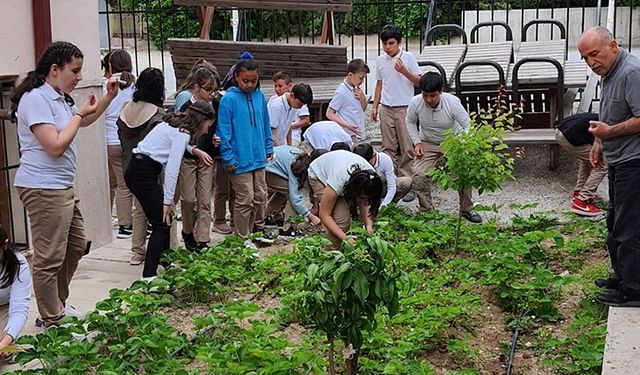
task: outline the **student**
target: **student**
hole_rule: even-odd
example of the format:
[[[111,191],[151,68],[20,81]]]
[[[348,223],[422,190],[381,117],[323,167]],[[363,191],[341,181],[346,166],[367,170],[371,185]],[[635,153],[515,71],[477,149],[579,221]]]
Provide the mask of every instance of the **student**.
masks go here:
[[[383,151],[393,159],[395,170],[399,176],[412,176],[413,147],[405,125],[405,119],[408,106],[414,94],[414,87],[418,86],[420,78],[420,70],[415,57],[412,53],[400,49],[402,34],[395,25],[385,25],[380,33],[384,53],[377,58],[376,65],[376,82],[371,117],[372,121],[376,123],[379,114]],[[399,147],[400,155],[396,154]]]
[[[222,161],[230,178],[231,184],[235,193],[235,202],[233,210],[234,233],[246,240],[245,245],[252,248],[256,247],[248,238],[254,226],[258,227],[263,222],[264,214],[264,207],[267,197],[265,175],[265,167],[273,152],[273,144],[271,136],[269,116],[267,105],[264,95],[257,87],[259,81],[257,61],[251,59],[242,59],[236,65],[233,75],[236,86],[230,87],[220,102],[220,109],[218,117],[218,134],[220,138],[220,149]]]
[[[290,124],[291,132],[291,141],[290,145],[298,147],[302,140],[302,130],[310,124],[310,114],[306,104],[299,109],[297,109],[297,117],[295,121]],[[281,71],[274,73],[273,78],[275,95],[269,98],[268,104],[277,98],[290,91],[294,85],[288,73]]]
[[[353,146],[352,139],[342,127],[333,121],[321,121],[313,124],[307,129],[304,135],[304,140],[299,147],[307,152],[310,152],[316,149],[324,149],[328,150],[332,148],[333,144],[340,142],[347,144],[349,149]]]
[[[191,251],[199,251],[208,246],[211,223],[211,192],[214,173],[214,167],[200,162],[191,154],[185,153],[181,166],[179,181],[181,200],[182,222],[182,235],[186,248]],[[212,103],[215,111],[219,106],[219,102],[216,97],[220,86],[220,78],[216,70],[211,66],[201,65],[182,86],[183,90],[177,96],[183,96],[185,92],[192,95],[178,110],[183,113],[192,103],[203,101]],[[198,147],[209,154],[213,158],[215,156],[213,140],[216,129],[215,123],[208,130],[206,135],[197,140]]]
[[[384,198],[381,203],[381,206],[385,206],[392,202],[396,203],[411,190],[412,182],[411,177],[396,177],[393,167],[393,163],[390,157],[383,153],[376,152],[370,144],[366,143],[362,143],[357,145],[353,148],[353,152],[361,156],[373,166],[376,172],[381,178],[383,182],[383,192],[386,192]]]
[[[17,123],[21,154],[19,167],[15,177],[15,185],[29,217],[34,254],[32,264],[34,287],[39,312],[44,326],[58,325],[66,315],[79,315],[66,302],[69,295],[69,285],[80,259],[87,249],[89,244],[85,237],[83,220],[75,194],[74,185],[77,156],[76,135],[79,129],[91,125],[106,109],[117,94],[118,88],[115,82],[108,82],[106,95],[99,100],[91,93],[80,106],[76,106],[70,94],[82,78],[83,54],[75,45],[67,42],[54,42],[47,47],[38,61],[36,67],[17,88],[12,100],[14,108],[17,112]]]
[[[313,214],[305,204],[301,190],[306,187],[307,179],[307,171],[310,161],[310,155],[295,147],[285,145],[274,147],[274,159],[266,165],[266,181],[268,189],[271,193],[265,213],[268,216],[272,215],[284,206],[284,224],[280,231],[280,235],[291,236],[295,236],[295,232],[290,223],[286,223],[288,218],[296,214],[304,216],[310,222],[315,225],[320,224],[320,220],[317,216]]]
[[[367,232],[371,234],[373,230],[373,224],[372,219],[378,214],[382,192],[382,181],[365,159],[351,152],[342,150],[336,150],[320,156],[311,163],[308,170],[309,183],[316,199],[319,203],[319,218],[327,230],[327,236],[334,246],[339,248],[345,239],[354,244],[356,240],[349,239],[346,233],[351,225],[351,218],[356,217],[359,209],[361,219]]]
[[[164,77],[162,71],[156,68],[146,68],[140,74],[136,82],[135,90],[131,101],[124,105],[117,121],[118,131],[118,136],[122,150],[122,170],[126,171],[131,160],[133,150],[138,144],[162,119],[165,113],[163,106],[165,88],[164,83]],[[133,196],[133,226],[131,248],[132,253],[130,261],[130,265],[140,265],[145,261],[146,249],[145,243],[148,233],[148,220],[137,199]]]
[[[215,113],[210,103],[204,102],[197,102],[188,107],[184,113],[179,112],[167,114],[163,117],[163,122],[155,126],[133,151],[132,159],[125,173],[125,180],[129,188],[141,204],[152,227],[152,232],[150,237],[143,272],[143,280],[150,281],[156,277],[157,269],[162,252],[170,247],[170,230],[174,214],[173,209],[173,201],[182,158],[186,150],[191,149],[193,153],[200,152],[199,156],[207,164],[212,165],[211,158],[200,150],[196,150],[195,144],[198,137],[204,135],[215,119]],[[164,168],[164,175],[163,186],[158,181]]]
[[[326,115],[328,119],[337,123],[344,128],[351,137],[354,145],[366,138],[365,129],[365,111],[368,105],[366,95],[360,88],[366,76],[371,71],[362,59],[354,59],[347,64],[347,74],[343,82],[337,87],[333,97],[327,108]]]
[[[30,269],[26,259],[22,254],[14,252],[9,240],[6,230],[2,224],[0,224],[0,311],[0,327],[3,328],[3,333],[0,337],[0,351],[7,346],[12,344],[18,337],[27,319],[30,304],[31,294],[31,278]]]
[[[310,105],[313,100],[312,90],[309,85],[302,83],[298,83],[292,87],[291,91],[285,93],[273,100],[270,100],[268,104],[269,117],[271,122],[271,132],[274,146],[287,145],[292,145],[292,135],[291,124],[297,121],[299,117],[299,110],[305,105]]]
[[[589,131],[590,121],[598,121],[598,114],[592,113],[580,113],[563,119],[558,125],[556,131],[556,140],[561,147],[578,159],[579,166],[578,171],[578,176],[571,201],[571,210],[575,213],[582,216],[599,216],[603,212],[595,205],[594,200],[599,185],[607,174],[607,170],[606,166],[592,167],[589,159],[594,139],[593,135]]]
[[[117,95],[105,111],[105,122],[108,159],[110,194],[111,208],[115,200],[119,228],[116,236],[121,239],[130,238],[132,234],[132,212],[133,198],[125,183],[122,162],[122,150],[118,136],[118,128],[116,123],[123,105],[131,100],[135,87],[135,78],[132,72],[132,62],[128,51],[117,49],[107,53],[103,60],[105,69],[104,78],[109,79],[113,76],[125,83],[119,83],[119,90]]]

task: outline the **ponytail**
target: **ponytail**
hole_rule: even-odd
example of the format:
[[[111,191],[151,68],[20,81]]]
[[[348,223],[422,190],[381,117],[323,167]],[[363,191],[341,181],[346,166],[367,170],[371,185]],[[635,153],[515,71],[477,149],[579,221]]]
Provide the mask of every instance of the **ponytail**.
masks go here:
[[[0,277],[0,288],[4,289],[10,287],[17,278],[18,280],[21,265],[11,245],[8,240],[8,236],[4,226],[0,223],[0,251],[2,252],[0,264],[0,268],[2,269],[2,273]]]
[[[369,216],[373,217],[377,216],[381,202],[382,192],[382,181],[375,171],[368,169],[362,170],[358,164],[351,166],[351,175],[344,188],[344,197],[349,207],[352,217],[357,217],[357,198],[365,198],[370,206]]]
[[[291,165],[291,169],[292,173],[296,178],[298,182],[298,190],[302,190],[308,181],[308,168],[311,162],[320,156],[328,152],[327,150],[323,149],[317,149],[308,154],[305,152],[300,153],[294,160]]]

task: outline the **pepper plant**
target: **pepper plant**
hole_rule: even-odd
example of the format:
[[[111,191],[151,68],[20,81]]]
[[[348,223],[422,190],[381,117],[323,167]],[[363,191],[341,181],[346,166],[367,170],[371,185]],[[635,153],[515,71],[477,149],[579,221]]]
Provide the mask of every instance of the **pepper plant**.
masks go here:
[[[376,321],[376,312],[380,306],[385,306],[390,316],[395,315],[399,310],[398,283],[400,278],[406,279],[406,275],[400,268],[395,251],[387,242],[377,237],[368,237],[361,240],[354,246],[344,243],[344,252],[335,251],[325,254],[323,264],[313,263],[308,266],[302,290],[300,304],[301,308],[317,327],[326,333],[329,346],[328,358],[330,375],[336,373],[334,359],[334,339],[341,338],[345,348],[343,352],[348,374],[356,374],[359,351],[363,343],[363,331],[375,329]]]

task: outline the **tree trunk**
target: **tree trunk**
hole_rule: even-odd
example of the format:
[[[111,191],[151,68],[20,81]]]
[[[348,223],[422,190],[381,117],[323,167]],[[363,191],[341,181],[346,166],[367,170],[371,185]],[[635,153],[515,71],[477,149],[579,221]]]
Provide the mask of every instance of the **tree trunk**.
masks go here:
[[[458,251],[459,242],[461,229],[462,217],[462,197],[460,197],[459,200],[459,212],[457,224],[455,234],[454,247],[454,251]]]
[[[329,369],[329,375],[335,375],[335,371],[334,352],[334,342],[332,337],[328,335],[329,347],[328,357]]]
[[[355,375],[357,374],[358,362],[359,350],[356,350],[356,351],[351,359],[347,359],[345,360],[347,369],[347,374],[350,375]]]

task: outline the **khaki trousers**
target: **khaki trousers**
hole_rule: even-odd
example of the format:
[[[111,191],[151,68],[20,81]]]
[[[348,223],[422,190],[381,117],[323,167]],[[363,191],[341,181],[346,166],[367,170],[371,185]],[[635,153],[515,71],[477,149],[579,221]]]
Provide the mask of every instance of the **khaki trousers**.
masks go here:
[[[118,224],[124,226],[128,226],[132,225],[132,210],[133,196],[126,185],[124,179],[124,175],[122,163],[122,149],[120,145],[107,145],[108,155],[108,162],[111,208],[113,205],[115,196],[115,201],[118,219]]]
[[[396,177],[396,192],[391,202],[396,203],[401,199],[411,190],[413,183],[411,177]],[[386,181],[383,185],[383,199],[386,195],[387,187]]]
[[[216,159],[214,167],[213,196],[213,215],[214,225],[226,223],[227,209],[227,201],[229,201],[229,208],[231,215],[231,222],[233,222],[233,210],[235,198],[235,194],[230,184],[229,178],[220,159]]]
[[[351,224],[351,216],[348,205],[343,196],[338,196],[337,200],[334,207],[331,215],[338,227],[346,233],[350,230]],[[313,178],[309,178],[309,184],[313,192],[315,198],[317,202],[321,202],[323,193],[326,187],[320,180]],[[342,240],[337,237],[328,231],[327,232],[327,237],[332,243],[334,247],[339,248],[341,247]]]
[[[443,156],[442,151],[438,145],[433,143],[422,141],[423,156],[415,156],[414,165],[413,185],[418,201],[420,211],[428,211],[433,209],[431,190],[431,180],[427,173],[435,166],[437,159]],[[473,207],[471,190],[461,189],[458,193],[462,203],[461,207],[463,211],[470,211]]]
[[[133,196],[133,219],[132,242],[131,251],[136,254],[144,256],[146,253],[146,244],[148,221],[143,209],[137,199]]]
[[[578,146],[572,146],[564,136],[561,131],[556,130],[556,140],[561,147],[569,153],[577,158],[579,164],[577,181],[574,190],[579,192],[579,199],[586,201],[592,200],[595,196],[598,187],[607,174],[607,167],[601,168],[593,168],[590,163],[589,158],[591,147],[589,144]]]
[[[268,193],[269,197],[266,208],[265,215],[270,215],[276,212],[281,212],[284,205],[284,218],[285,224],[289,217],[298,214],[293,208],[290,202],[289,195],[289,187],[288,180],[274,173],[266,172],[266,182],[268,189]]]
[[[381,132],[381,139],[383,151],[392,158],[394,165],[394,169],[398,176],[412,177],[413,173],[412,164],[414,156],[413,153],[413,145],[406,126],[406,120],[407,106],[399,107],[389,107],[381,104],[379,112]]]
[[[180,169],[181,212],[182,214],[182,231],[185,233],[193,233],[196,241],[201,242],[208,243],[210,239],[209,235],[211,228],[211,194],[212,182],[214,171],[212,166],[208,166],[194,159],[183,159]],[[195,224],[194,217],[196,218]]]
[[[231,185],[235,192],[235,200],[233,210],[234,233],[243,238],[247,238],[253,229],[254,225],[259,226],[260,223],[264,223],[264,214],[267,195],[267,190],[265,172],[264,168],[241,174],[235,174],[229,175]]]
[[[85,236],[83,220],[73,188],[60,190],[44,189],[16,188],[21,200],[28,213],[33,243],[32,280],[39,312],[46,326],[58,323],[64,316],[64,305],[69,295],[69,286],[80,259],[84,254],[87,244]]]

